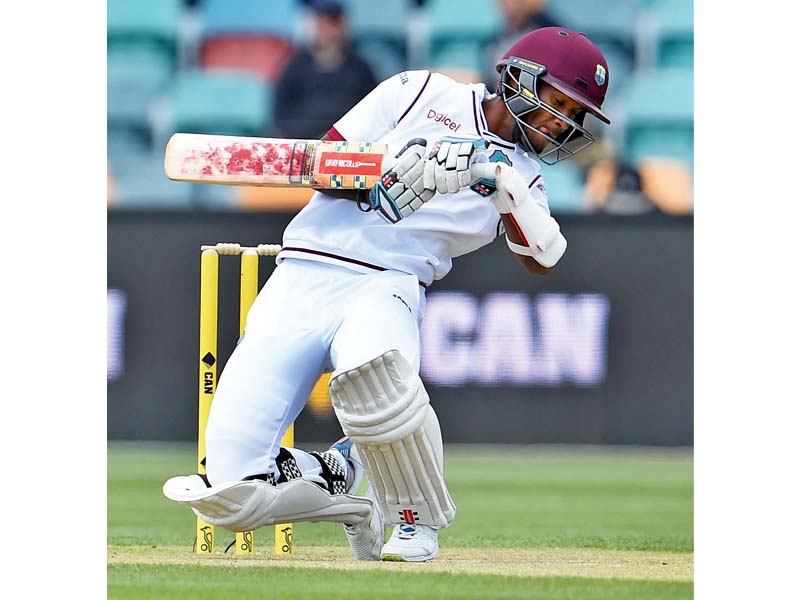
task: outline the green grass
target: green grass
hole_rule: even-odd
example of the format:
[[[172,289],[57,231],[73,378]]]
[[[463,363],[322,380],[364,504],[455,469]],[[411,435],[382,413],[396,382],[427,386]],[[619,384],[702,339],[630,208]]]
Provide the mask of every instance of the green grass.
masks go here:
[[[296,548],[340,548],[344,565],[333,564],[323,572],[303,566],[299,551],[291,567],[257,558],[245,564],[161,564],[163,555],[147,558],[149,564],[131,564],[125,560],[108,564],[109,598],[228,598],[240,594],[282,598],[422,598],[689,598],[692,594],[692,582],[649,579],[652,570],[616,579],[618,571],[602,570],[628,555],[634,562],[661,561],[660,554],[690,555],[693,549],[693,490],[692,457],[689,451],[662,451],[635,449],[605,450],[593,448],[452,447],[446,449],[446,478],[459,511],[455,523],[441,534],[442,560],[451,555],[458,573],[433,572],[430,565],[399,565],[416,571],[392,570],[382,563],[370,564],[371,569],[354,571],[345,553],[348,545],[340,528],[331,524],[295,524]],[[174,554],[190,556],[194,517],[187,508],[170,502],[161,495],[161,485],[169,476],[194,472],[195,456],[190,446],[109,445],[108,458],[108,548],[146,555],[148,547],[163,550],[174,545]],[[459,563],[468,553],[491,556],[508,548],[508,566],[525,549],[545,549],[554,552],[556,566],[565,550],[585,551],[597,565],[597,579],[580,571],[580,577],[570,576],[581,560],[565,561],[564,577],[551,577],[549,571],[536,572],[536,559],[532,559],[531,574],[507,576],[501,563],[489,573],[469,570],[469,563]],[[256,533],[256,545],[265,552],[272,543],[270,527]],[[232,534],[220,530],[219,542],[223,545]],[[336,589],[347,589],[347,594],[334,595]]]
[[[448,547],[566,547],[690,552],[693,548],[692,500],[693,496],[691,455],[687,452],[648,453],[625,451],[567,451],[483,448],[476,450],[456,448],[446,451],[447,481],[459,511],[455,523],[440,537]],[[108,449],[108,543],[114,545],[165,544],[189,544],[193,535],[192,515],[187,509],[165,499],[160,492],[163,482],[172,475],[193,472],[195,459],[191,448],[170,446],[142,449],[125,446]],[[324,524],[297,524],[295,538],[304,545],[347,545],[338,527]]]
[[[604,600],[683,599],[691,597],[691,584],[682,582],[602,580],[548,577],[544,578],[509,578],[497,575],[481,576],[441,573],[427,574],[423,577],[410,573],[363,572],[356,581],[351,574],[320,569],[274,568],[270,569],[211,568],[169,565],[110,565],[108,575],[110,586],[108,598],[137,600],[154,599],[201,598],[205,600],[235,598],[239,596],[249,598],[274,598],[282,600],[372,600],[376,598],[398,600],[436,599],[513,600],[525,599],[558,600]]]

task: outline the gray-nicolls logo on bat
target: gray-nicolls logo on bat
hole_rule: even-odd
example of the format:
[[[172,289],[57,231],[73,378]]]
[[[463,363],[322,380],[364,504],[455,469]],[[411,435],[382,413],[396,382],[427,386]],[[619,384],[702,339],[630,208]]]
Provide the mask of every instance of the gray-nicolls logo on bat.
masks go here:
[[[325,167],[335,167],[356,168],[364,166],[377,166],[377,163],[373,162],[368,162],[356,161],[349,159],[325,159]]]

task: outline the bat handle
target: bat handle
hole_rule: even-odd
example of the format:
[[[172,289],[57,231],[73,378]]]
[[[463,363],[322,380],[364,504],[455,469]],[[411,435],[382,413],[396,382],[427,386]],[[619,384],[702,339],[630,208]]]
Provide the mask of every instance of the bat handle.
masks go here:
[[[488,162],[477,162],[472,164],[470,170],[474,179],[481,179],[496,180],[501,173],[501,168],[498,163]]]

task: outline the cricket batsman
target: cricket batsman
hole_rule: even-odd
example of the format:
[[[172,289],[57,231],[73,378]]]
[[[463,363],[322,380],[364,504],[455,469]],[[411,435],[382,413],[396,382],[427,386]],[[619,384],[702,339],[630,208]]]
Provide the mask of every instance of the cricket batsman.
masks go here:
[[[396,160],[371,190],[318,191],[286,228],[277,266],[248,313],[245,333],[221,375],[206,429],[207,474],[173,477],[163,485],[166,497],[189,505],[199,518],[232,531],[246,531],[282,522],[329,521],[342,523],[357,560],[430,561],[439,554],[438,533],[453,522],[457,509],[446,485],[440,425],[420,377],[420,323],[424,313],[426,288],[449,273],[454,258],[476,250],[503,234],[511,254],[530,274],[545,275],[555,267],[568,245],[550,211],[538,160],[550,165],[570,157],[595,141],[583,124],[588,114],[610,125],[601,109],[609,83],[608,65],[601,51],[584,35],[565,28],[552,27],[533,30],[513,45],[496,66],[501,78],[494,94],[482,84],[462,84],[427,70],[403,72],[383,81],[331,127],[324,139],[384,142]],[[334,411],[346,436],[323,453],[280,447],[281,436],[302,410],[317,379],[331,371],[330,390]],[[370,484],[365,497],[356,495],[364,475]],[[393,527],[386,541],[385,525]]]

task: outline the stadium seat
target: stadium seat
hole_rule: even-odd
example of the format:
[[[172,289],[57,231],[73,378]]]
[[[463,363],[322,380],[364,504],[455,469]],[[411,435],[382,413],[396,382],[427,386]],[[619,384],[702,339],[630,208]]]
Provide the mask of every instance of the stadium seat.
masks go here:
[[[547,3],[547,9],[550,15],[562,26],[584,33],[592,39],[618,39],[627,42],[631,42],[637,20],[641,10],[640,0],[616,0],[612,3],[603,2],[595,0],[560,0]]]
[[[609,68],[609,80],[606,101],[623,92],[634,70],[633,58],[631,54],[616,44],[602,41],[597,44],[603,53],[607,61]]]
[[[300,14],[299,0],[203,0],[198,6],[201,37],[206,38],[222,35],[240,35],[244,34],[277,36],[293,40]]]
[[[348,26],[353,36],[360,37],[379,37],[405,42],[406,32],[404,25],[407,21],[415,3],[410,0],[383,0],[379,2],[372,0],[341,0],[345,7]]]
[[[473,70],[477,64],[480,71],[481,50],[484,43],[500,28],[500,16],[493,0],[464,0],[455,4],[446,0],[429,0],[423,8],[423,15],[429,31],[430,53],[426,62],[433,67],[440,66]]]
[[[634,164],[639,164],[646,157],[675,158],[692,168],[693,160],[693,71],[685,69],[651,71],[631,78],[624,101],[624,151],[627,159]]]
[[[204,40],[200,49],[200,65],[207,70],[215,70],[238,71],[252,74],[269,82],[275,82],[280,76],[287,63],[294,53],[294,48],[290,41],[284,38],[270,35],[228,35],[216,36]]]
[[[449,41],[483,41],[495,33],[500,25],[500,15],[493,0],[462,0],[455,4],[448,0],[429,0],[424,7],[424,14],[428,23],[434,43]]]
[[[178,41],[178,31],[182,8],[181,0],[107,0],[107,37],[109,50],[116,45],[124,45],[130,43],[151,43],[159,45],[170,51],[174,55]]]
[[[693,0],[661,0],[652,8],[655,21],[655,45],[656,63],[659,68],[692,68],[694,61],[694,41]]]
[[[232,186],[220,186],[170,181],[164,173],[163,152],[154,152],[143,155],[131,155],[120,161],[110,162],[110,169],[114,177],[113,182],[114,186],[113,207],[123,209],[137,208],[145,209],[236,208],[235,191]]]
[[[432,52],[430,58],[430,65],[435,71],[439,68],[464,70],[480,73],[482,65],[482,48],[473,43],[456,41],[437,46]]]
[[[107,53],[107,119],[110,126],[118,126],[148,129],[148,112],[153,102],[163,91],[171,78],[173,66],[172,58],[159,48],[149,45],[142,45],[136,48],[130,47],[124,49],[110,49]]]
[[[346,10],[346,18],[351,40],[356,49],[370,64],[376,77],[379,81],[405,69],[408,55],[406,46],[407,42],[409,16],[413,10],[412,0],[383,0],[379,2],[372,0],[342,0]]]
[[[619,57],[624,57],[624,61],[619,58],[620,65],[629,70],[633,64],[635,57],[635,36],[637,19],[641,13],[640,0],[615,0],[611,3],[594,0],[560,0],[547,3],[547,9],[556,21],[565,27],[584,33],[606,53],[612,52]]]
[[[248,73],[270,82],[275,82],[294,53],[293,42],[301,14],[297,0],[205,0],[198,6],[198,56],[200,65],[206,69]]]
[[[148,113],[153,103],[163,91],[171,76],[177,59],[179,42],[179,25],[183,4],[178,0],[145,0],[133,2],[128,0],[107,0],[107,119],[110,127],[132,128],[146,131],[148,127]]]
[[[691,126],[676,128],[662,123],[644,127],[630,127],[626,134],[626,156],[635,164],[639,164],[647,158],[673,158],[693,169],[693,130]]]
[[[542,164],[542,174],[547,192],[551,213],[575,213],[584,212],[583,187],[583,179],[580,168],[567,161],[563,161],[555,165],[550,166]]]
[[[122,162],[130,155],[143,155],[151,152],[150,136],[150,132],[137,127],[125,127],[109,124],[107,127],[107,157],[110,163],[115,166]]]
[[[396,44],[387,40],[373,39],[355,44],[356,51],[369,65],[377,82],[379,82],[393,75],[403,71],[407,68],[404,52]]]
[[[192,204],[192,184],[180,182],[173,182],[166,178],[163,169],[163,154],[150,153],[141,155],[130,155],[119,160],[110,161],[110,168],[114,175],[114,208],[190,208]]]
[[[200,133],[263,136],[269,134],[272,121],[273,90],[270,85],[256,78],[239,75],[208,72],[195,70],[179,74],[165,97],[164,103],[155,116],[153,127],[153,136],[157,145],[165,144],[171,133],[178,131]]]

